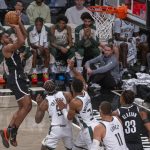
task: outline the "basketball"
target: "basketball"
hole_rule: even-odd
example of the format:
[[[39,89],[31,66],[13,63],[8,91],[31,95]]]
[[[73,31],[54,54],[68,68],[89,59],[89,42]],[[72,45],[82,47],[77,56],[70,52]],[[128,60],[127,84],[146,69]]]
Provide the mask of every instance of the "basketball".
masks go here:
[[[5,18],[5,22],[11,24],[18,24],[19,17],[17,15],[15,11],[8,11],[10,12],[6,13]]]

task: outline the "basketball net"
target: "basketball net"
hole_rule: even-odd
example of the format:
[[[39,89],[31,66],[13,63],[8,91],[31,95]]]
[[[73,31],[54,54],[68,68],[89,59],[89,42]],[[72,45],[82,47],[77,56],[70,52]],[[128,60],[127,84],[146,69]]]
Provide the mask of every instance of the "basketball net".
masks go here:
[[[108,41],[111,37],[112,39],[112,29],[114,21],[116,17],[122,19],[126,18],[127,12],[127,7],[125,6],[120,6],[116,8],[109,6],[89,6],[88,9],[92,12],[91,16],[92,16],[95,22],[96,30],[96,34],[100,41]]]
[[[112,39],[112,29],[113,23],[115,19],[115,15],[108,14],[99,12],[94,12],[93,11],[92,16],[95,22],[96,30],[96,34],[100,41],[108,41],[111,37]]]

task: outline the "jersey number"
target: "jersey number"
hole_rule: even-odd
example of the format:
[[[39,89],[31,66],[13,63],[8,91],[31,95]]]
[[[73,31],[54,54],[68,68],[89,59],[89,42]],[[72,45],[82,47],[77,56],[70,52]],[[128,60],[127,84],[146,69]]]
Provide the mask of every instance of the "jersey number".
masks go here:
[[[123,143],[121,137],[119,133],[115,134],[116,137],[120,146],[124,144]]]
[[[126,129],[125,127],[125,132],[126,134],[135,133],[136,131],[136,124],[135,120],[130,120],[132,121],[125,121],[125,125]]]
[[[63,115],[61,111],[57,105],[56,104],[57,115],[59,116]]]

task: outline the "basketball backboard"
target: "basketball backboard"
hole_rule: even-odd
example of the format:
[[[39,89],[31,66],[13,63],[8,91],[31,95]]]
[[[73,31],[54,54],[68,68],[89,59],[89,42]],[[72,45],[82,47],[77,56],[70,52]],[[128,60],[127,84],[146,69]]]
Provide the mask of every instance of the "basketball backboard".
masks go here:
[[[103,5],[116,7],[120,5],[123,5],[124,4],[128,6],[128,10],[127,19],[132,22],[138,25],[147,29],[150,29],[150,18],[149,20],[150,16],[150,0],[103,0],[101,4]]]

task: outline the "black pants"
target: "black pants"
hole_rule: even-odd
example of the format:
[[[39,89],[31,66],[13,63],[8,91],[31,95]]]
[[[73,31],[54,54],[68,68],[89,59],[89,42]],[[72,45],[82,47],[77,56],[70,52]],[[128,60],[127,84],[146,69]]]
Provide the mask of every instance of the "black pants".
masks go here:
[[[110,72],[105,72],[107,73],[99,73],[91,76],[89,80],[89,82],[100,84],[103,88],[114,89],[116,86],[117,85],[113,77]]]

